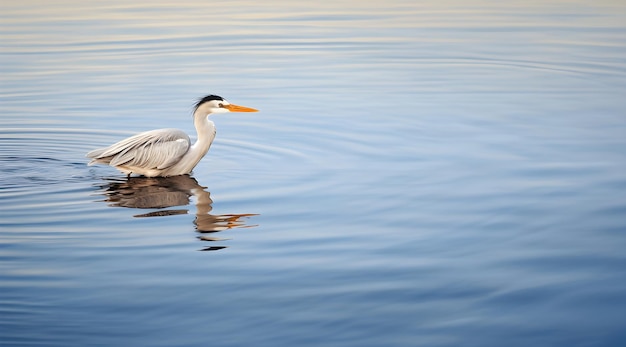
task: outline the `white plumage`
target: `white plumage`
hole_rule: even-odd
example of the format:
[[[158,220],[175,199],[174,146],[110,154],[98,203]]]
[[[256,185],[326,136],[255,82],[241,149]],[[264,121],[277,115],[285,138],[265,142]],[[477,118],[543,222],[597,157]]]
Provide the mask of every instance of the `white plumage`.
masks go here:
[[[192,145],[189,136],[179,129],[162,129],[147,131],[133,136],[118,142],[108,147],[90,151],[86,156],[92,159],[89,164],[106,164],[114,167],[128,175],[135,174],[151,177],[162,176],[176,176],[190,173],[197,164],[208,151],[215,137],[216,132],[214,123],[207,119],[209,115],[215,113],[238,112],[254,112],[258,110],[232,104],[217,95],[208,95],[197,102],[194,112],[194,123],[197,133],[197,141]]]

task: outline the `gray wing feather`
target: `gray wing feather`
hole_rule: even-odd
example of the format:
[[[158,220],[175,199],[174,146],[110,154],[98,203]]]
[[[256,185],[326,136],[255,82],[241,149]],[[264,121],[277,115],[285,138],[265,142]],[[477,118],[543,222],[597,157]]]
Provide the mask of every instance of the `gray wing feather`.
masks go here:
[[[135,135],[105,148],[97,149],[88,153],[86,156],[93,159],[91,163],[104,163],[114,166],[124,165],[152,169],[150,168],[163,169],[169,167],[177,163],[188,150],[190,146],[190,139],[185,133],[177,129],[160,129],[145,132]]]

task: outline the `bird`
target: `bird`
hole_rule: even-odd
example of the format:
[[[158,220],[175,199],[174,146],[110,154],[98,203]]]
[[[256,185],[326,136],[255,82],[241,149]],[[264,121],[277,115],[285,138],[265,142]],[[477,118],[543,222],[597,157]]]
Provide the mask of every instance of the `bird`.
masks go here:
[[[197,134],[197,141],[192,144],[188,135],[181,130],[172,128],[152,130],[140,133],[120,141],[107,147],[96,149],[87,153],[86,156],[92,160],[87,165],[102,164],[111,165],[129,177],[134,174],[149,177],[165,177],[189,174],[208,151],[216,135],[215,124],[207,118],[212,114],[235,112],[258,112],[253,108],[236,105],[229,102],[220,96],[214,95],[207,95],[197,101],[194,107],[193,118],[194,124]]]

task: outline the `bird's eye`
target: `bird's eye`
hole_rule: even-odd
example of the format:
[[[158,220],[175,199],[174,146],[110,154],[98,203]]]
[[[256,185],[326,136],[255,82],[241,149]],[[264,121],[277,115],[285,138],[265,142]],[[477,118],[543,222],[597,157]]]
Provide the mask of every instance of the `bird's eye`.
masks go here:
[[[217,105],[221,108],[222,108],[225,106],[221,103],[220,103]]]

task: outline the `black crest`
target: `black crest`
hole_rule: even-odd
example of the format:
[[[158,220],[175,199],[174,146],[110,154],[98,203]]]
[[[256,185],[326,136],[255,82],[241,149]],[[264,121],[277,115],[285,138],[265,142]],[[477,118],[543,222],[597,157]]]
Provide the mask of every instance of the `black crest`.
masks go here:
[[[198,101],[195,105],[195,109],[196,109],[201,105],[206,102],[212,101],[215,100],[223,101],[225,100],[221,97],[216,95],[208,95],[204,97],[198,100]]]

